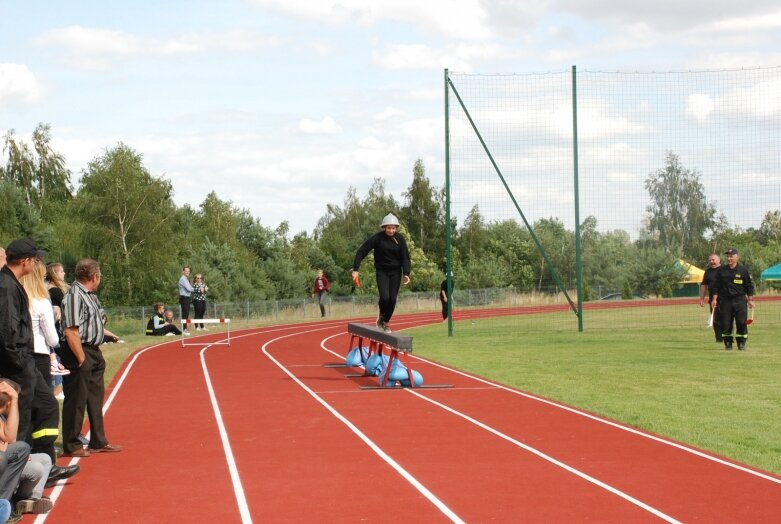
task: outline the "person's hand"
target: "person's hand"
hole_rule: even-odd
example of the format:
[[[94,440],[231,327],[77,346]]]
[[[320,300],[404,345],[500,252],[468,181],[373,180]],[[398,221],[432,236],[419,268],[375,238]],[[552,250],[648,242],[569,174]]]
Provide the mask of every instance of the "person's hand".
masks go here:
[[[0,392],[7,394],[10,400],[14,402],[18,400],[18,393],[11,385],[4,381],[0,382]]]
[[[8,448],[9,443],[2,441],[0,441],[0,452],[6,452]]]
[[[53,306],[53,309],[55,320],[59,322],[60,320],[61,322],[61,308],[58,306]]]
[[[703,296],[700,300],[700,307],[704,307],[705,303],[705,299]]]
[[[752,309],[754,309],[755,306],[753,298],[749,298],[748,301],[748,307]]]
[[[411,280],[409,276],[408,275],[404,275],[403,279],[403,283],[404,285],[408,285],[409,284]]]
[[[312,293],[311,296],[311,298],[314,298],[315,297],[315,293]]]
[[[352,271],[351,273],[353,282],[357,288],[360,288],[360,284],[359,273],[358,271]]]

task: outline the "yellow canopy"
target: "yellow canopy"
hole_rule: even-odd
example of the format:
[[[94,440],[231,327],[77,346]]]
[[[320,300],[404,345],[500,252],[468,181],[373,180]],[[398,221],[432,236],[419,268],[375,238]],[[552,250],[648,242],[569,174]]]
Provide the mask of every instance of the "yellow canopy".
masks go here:
[[[678,283],[701,283],[704,275],[704,270],[701,269],[681,259],[680,258],[678,262],[681,266],[687,273]]]

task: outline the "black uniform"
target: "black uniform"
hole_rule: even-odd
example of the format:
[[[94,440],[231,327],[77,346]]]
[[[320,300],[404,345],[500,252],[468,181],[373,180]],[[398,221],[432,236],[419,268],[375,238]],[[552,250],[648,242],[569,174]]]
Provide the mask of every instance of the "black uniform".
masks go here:
[[[733,341],[733,320],[735,325],[735,337],[737,340],[739,349],[745,349],[746,342],[748,337],[748,329],[746,324],[747,316],[747,298],[754,295],[754,287],[750,274],[745,266],[738,264],[732,269],[727,264],[718,269],[715,280],[714,293],[718,297],[717,304],[722,332],[722,336],[726,349],[731,349]]]
[[[708,300],[710,312],[713,312],[712,298],[715,292],[716,276],[720,267],[715,268],[710,266],[705,269],[702,281],[700,286],[706,286],[708,289]],[[713,326],[716,342],[722,342],[722,336],[721,321],[718,309],[713,315]]]
[[[411,263],[410,256],[405,239],[401,234],[397,233],[390,237],[382,231],[373,235],[362,244],[356,253],[352,269],[354,271],[358,271],[362,260],[367,256],[370,251],[374,250],[374,262],[379,293],[379,312],[378,325],[382,323],[386,324],[390,322],[396,306],[396,298],[401,285],[402,277],[411,274]]]

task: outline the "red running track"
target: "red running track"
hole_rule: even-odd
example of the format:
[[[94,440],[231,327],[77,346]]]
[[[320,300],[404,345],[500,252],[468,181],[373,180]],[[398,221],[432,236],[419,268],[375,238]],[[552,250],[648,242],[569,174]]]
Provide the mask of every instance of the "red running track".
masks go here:
[[[190,337],[205,344],[182,348],[177,339],[134,353],[108,392],[106,422],[109,439],[126,447],[122,453],[94,455],[79,461],[83,471],[51,492],[55,509],[35,522],[129,523],[134,522],[397,522],[402,520],[416,522],[777,522],[781,513],[781,478],[659,437],[431,362],[412,358],[412,367],[422,373],[426,384],[453,384],[449,389],[361,390],[360,385],[376,385],[377,378],[344,376],[357,369],[323,366],[344,361],[349,342],[345,320],[257,329],[233,334],[231,346],[208,346],[219,336]],[[396,329],[439,321],[436,314],[400,315],[393,321]],[[460,312],[460,320],[481,312]]]

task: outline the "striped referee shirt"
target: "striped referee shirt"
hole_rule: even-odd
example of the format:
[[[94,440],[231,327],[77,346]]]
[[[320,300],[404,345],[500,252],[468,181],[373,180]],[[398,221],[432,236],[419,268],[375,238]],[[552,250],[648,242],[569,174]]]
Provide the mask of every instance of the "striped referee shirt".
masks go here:
[[[76,280],[63,299],[62,316],[62,328],[78,327],[81,341],[83,345],[92,346],[97,346],[102,343],[104,336],[104,327],[103,320],[105,313],[98,298],[94,293],[87,291],[80,282]]]

